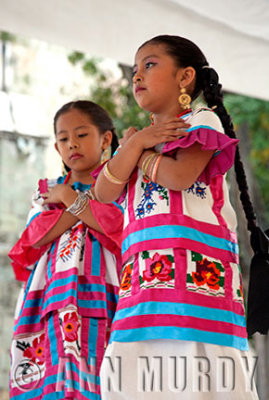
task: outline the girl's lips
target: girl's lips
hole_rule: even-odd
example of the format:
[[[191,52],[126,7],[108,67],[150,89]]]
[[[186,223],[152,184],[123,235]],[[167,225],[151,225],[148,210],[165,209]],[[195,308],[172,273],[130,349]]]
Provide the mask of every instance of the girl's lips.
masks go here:
[[[70,160],[75,160],[80,158],[84,156],[80,155],[82,154],[76,153],[74,155],[73,153],[70,157]]]
[[[138,93],[140,91],[147,90],[145,88],[138,86],[135,88],[135,93]]]

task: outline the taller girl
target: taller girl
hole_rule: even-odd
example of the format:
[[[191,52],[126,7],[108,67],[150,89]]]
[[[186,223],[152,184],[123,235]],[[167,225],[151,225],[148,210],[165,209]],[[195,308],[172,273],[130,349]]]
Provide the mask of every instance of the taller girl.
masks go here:
[[[146,42],[139,48],[135,58],[133,82],[133,93],[138,104],[144,109],[152,113],[152,125],[139,131],[131,127],[118,153],[106,164],[96,183],[96,197],[103,202],[110,202],[118,198],[126,186],[125,217],[122,247],[123,264],[119,303],[112,327],[111,343],[106,354],[112,357],[121,356],[123,364],[123,394],[107,392],[107,377],[110,365],[104,361],[102,367],[103,399],[139,398],[139,391],[147,389],[142,398],[177,398],[180,390],[180,399],[199,398],[212,399],[216,398],[243,399],[257,398],[255,388],[249,391],[245,353],[248,348],[240,268],[238,264],[238,248],[236,236],[236,217],[230,203],[224,175],[233,164],[237,144],[230,119],[223,105],[221,89],[216,71],[209,67],[206,58],[195,44],[184,38],[166,35],[156,37]],[[161,376],[153,394],[152,388],[142,387],[140,379],[144,370],[142,356],[152,357],[160,355],[165,378],[173,377],[162,384]],[[218,366],[222,356],[228,356],[235,370],[234,386],[221,385],[222,374]],[[172,369],[175,356],[187,357],[187,380],[185,386],[173,381],[176,367]],[[198,357],[204,357],[204,372],[208,372],[206,381],[199,388],[195,366]],[[190,104],[202,91],[209,108],[190,109]]]

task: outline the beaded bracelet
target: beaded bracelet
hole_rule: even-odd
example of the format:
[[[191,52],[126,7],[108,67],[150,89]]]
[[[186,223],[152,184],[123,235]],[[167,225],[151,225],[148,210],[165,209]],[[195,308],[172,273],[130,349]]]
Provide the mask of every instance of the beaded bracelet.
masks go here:
[[[124,181],[121,180],[112,175],[108,168],[108,162],[107,162],[104,167],[103,170],[105,176],[111,183],[118,184],[124,184],[128,183],[129,179]]]
[[[77,216],[85,210],[87,206],[89,201],[89,197],[88,194],[82,192],[78,192],[78,195],[75,200],[66,210],[75,216]]]

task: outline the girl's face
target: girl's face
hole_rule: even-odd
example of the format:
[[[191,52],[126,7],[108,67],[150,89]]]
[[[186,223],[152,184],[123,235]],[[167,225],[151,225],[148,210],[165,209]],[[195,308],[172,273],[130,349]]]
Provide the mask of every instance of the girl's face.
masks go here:
[[[141,108],[154,113],[165,113],[167,110],[170,114],[172,108],[176,114],[179,110],[178,99],[180,92],[180,85],[179,85],[184,69],[176,66],[172,57],[166,53],[164,45],[159,45],[149,44],[142,47],[137,53],[135,59],[135,64],[133,70],[133,93],[136,101]]]
[[[76,109],[72,109],[59,117],[56,123],[56,139],[55,148],[59,153],[63,161],[72,171],[81,172],[91,172],[100,165],[102,151],[110,145],[112,133],[108,131],[101,135],[97,127],[93,124],[88,116],[82,112]]]

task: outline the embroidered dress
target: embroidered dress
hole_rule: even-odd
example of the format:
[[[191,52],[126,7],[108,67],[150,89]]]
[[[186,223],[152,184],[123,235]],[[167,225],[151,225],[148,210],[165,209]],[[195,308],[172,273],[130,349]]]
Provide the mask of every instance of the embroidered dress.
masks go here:
[[[112,204],[105,205],[92,200],[89,202],[93,215],[103,230],[104,234],[95,231],[79,221],[50,244],[37,249],[33,247],[55,224],[63,213],[61,205],[42,206],[41,193],[57,183],[65,183],[66,179],[62,177],[57,180],[41,180],[38,189],[33,196],[33,204],[29,215],[27,227],[20,239],[9,254],[13,261],[13,266],[17,279],[26,281],[17,305],[11,353],[10,394],[12,399],[24,400],[33,399],[87,399],[96,400],[100,399],[99,371],[118,297],[118,277],[120,238],[122,227],[122,210],[118,205]],[[77,182],[72,187],[78,191],[86,190],[91,187]]]
[[[170,357],[190,356],[194,362],[195,357],[207,357],[212,368],[216,359],[224,355],[234,359],[237,373],[236,390],[233,395],[229,391],[229,399],[257,399],[256,388],[249,392],[246,386],[248,379],[247,369],[242,370],[242,358],[247,356],[248,345],[240,268],[238,264],[238,248],[236,234],[236,217],[229,200],[228,191],[224,175],[233,164],[237,141],[226,136],[219,119],[211,109],[202,108],[195,111],[190,111],[181,117],[190,124],[189,135],[172,142],[156,146],[155,151],[174,157],[178,148],[187,148],[196,142],[201,144],[203,150],[214,150],[215,152],[205,169],[194,184],[186,190],[178,191],[169,190],[145,178],[139,167],[134,171],[129,182],[124,200],[124,227],[122,241],[122,251],[123,263],[118,305],[112,325],[112,332],[101,370],[102,400],[139,399],[141,395],[137,378],[141,372],[138,366],[141,359],[147,359],[146,374],[152,373],[152,364],[159,355],[164,362],[163,378],[169,380],[169,372],[166,368]],[[209,393],[195,393],[192,387],[180,393],[166,387],[158,393],[152,389],[147,393],[141,394],[146,398],[165,399],[189,399],[193,394],[195,399],[214,399],[225,398],[218,391],[215,380]],[[107,385],[113,371],[106,361],[107,356],[114,363],[121,358],[123,374],[121,391],[117,390],[117,375],[113,379],[114,390],[107,390]],[[188,367],[188,383],[193,381],[192,374]],[[129,358],[126,348],[129,344],[131,354]]]
[[[156,150],[173,157],[178,148],[186,148],[198,141],[204,150],[215,150],[214,155],[201,175],[189,189],[181,191],[169,190],[145,179],[140,169],[136,169],[130,180],[125,201],[125,218],[122,247],[123,266],[121,277],[120,298],[112,328],[111,341],[128,342],[150,339],[173,339],[188,340],[234,347],[243,350],[248,349],[240,269],[238,262],[238,248],[236,236],[236,217],[229,201],[227,185],[223,175],[233,164],[237,140],[231,139],[223,134],[223,129],[217,116],[210,109],[199,109],[183,116],[184,120],[191,124],[189,135],[161,146],[157,146]]]

